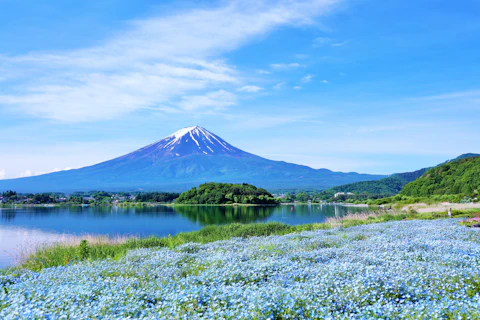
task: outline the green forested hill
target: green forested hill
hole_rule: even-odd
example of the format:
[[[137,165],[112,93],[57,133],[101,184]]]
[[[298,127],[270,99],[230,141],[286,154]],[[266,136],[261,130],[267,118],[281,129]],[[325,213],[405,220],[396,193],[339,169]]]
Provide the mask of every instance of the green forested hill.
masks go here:
[[[418,197],[436,195],[462,195],[470,197],[475,196],[480,187],[480,157],[465,158],[443,164],[429,170],[418,179],[406,185],[400,193],[402,195]]]
[[[360,200],[367,198],[371,199],[389,197],[400,193],[401,190],[409,183],[414,181],[422,176],[426,172],[432,168],[424,168],[416,171],[395,174],[383,179],[372,181],[366,181],[342,185],[325,190],[321,194],[321,198],[326,199],[332,198],[336,192],[350,192],[355,194],[357,199]],[[468,153],[459,156],[453,160],[449,160],[439,165],[440,166],[460,160],[480,157],[480,154]]]
[[[429,169],[424,168],[413,172],[395,174],[389,177],[375,181],[367,181],[348,184],[328,189],[322,192],[323,198],[333,197],[334,194],[338,192],[351,192],[357,195],[364,195],[370,197],[386,197],[398,194],[406,184],[414,180],[419,177]]]
[[[399,192],[406,183],[402,179],[392,176],[387,178],[376,181],[368,181],[349,184],[344,185],[328,189],[322,192],[328,196],[332,196],[338,192],[351,192],[355,194],[362,194],[373,195],[388,196],[393,195]]]
[[[197,188],[195,187],[181,194],[178,198],[176,202],[180,204],[230,204],[234,203],[245,204],[276,204],[277,202],[269,192],[262,188],[258,188],[252,185],[248,184],[211,183],[206,183],[201,185]]]

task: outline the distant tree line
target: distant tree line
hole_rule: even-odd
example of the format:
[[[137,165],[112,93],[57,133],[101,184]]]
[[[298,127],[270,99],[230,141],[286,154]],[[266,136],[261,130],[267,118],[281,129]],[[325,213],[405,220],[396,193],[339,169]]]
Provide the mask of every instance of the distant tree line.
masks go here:
[[[150,192],[146,193],[141,193],[136,196],[135,201],[138,202],[171,202],[178,198],[180,194],[179,193],[157,192]]]
[[[124,203],[147,202],[173,202],[179,195],[179,193],[159,192],[131,193],[125,192],[111,193],[103,191],[75,192],[69,195],[62,193],[40,193],[34,194],[30,193],[22,194],[12,190],[8,190],[0,194],[0,203],[25,204],[101,204]]]
[[[361,201],[369,199],[375,199],[393,196],[399,193],[406,184],[414,180],[420,176],[426,171],[424,169],[413,172],[396,174],[389,177],[373,181],[365,181],[353,183],[335,187],[322,191],[319,195],[320,198],[329,202],[334,201],[340,201],[345,200],[343,196],[333,196],[337,193],[342,192],[349,192],[355,194],[347,196],[351,200],[357,200]]]
[[[1,194],[2,202],[11,203],[21,202],[32,203],[42,203],[47,204],[56,203],[56,194],[47,193],[29,194],[24,194],[26,195],[19,194],[15,191],[9,190]]]

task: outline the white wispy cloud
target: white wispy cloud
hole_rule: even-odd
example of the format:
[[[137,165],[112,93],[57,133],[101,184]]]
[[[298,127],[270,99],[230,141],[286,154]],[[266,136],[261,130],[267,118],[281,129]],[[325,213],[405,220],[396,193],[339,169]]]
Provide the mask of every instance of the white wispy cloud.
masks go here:
[[[302,65],[298,63],[294,62],[295,63],[287,63],[271,64],[271,68],[276,69],[282,69],[293,68],[297,68],[302,67]]]
[[[332,47],[339,47],[347,45],[350,41],[348,40],[343,41],[334,43],[331,44]]]
[[[203,108],[208,108],[208,110],[218,110],[225,107],[233,105],[236,103],[236,96],[228,91],[222,90],[207,93],[204,95],[199,95],[183,96],[178,104],[182,109],[190,111],[197,110]]]
[[[303,88],[300,86],[294,86],[293,89],[297,90],[301,90]]]
[[[63,171],[72,169],[71,167],[67,167],[63,169],[55,168],[51,170],[35,172],[29,169],[27,169],[21,172],[17,175],[11,178],[22,178],[36,176],[51,173]]]
[[[314,47],[324,47],[328,46],[333,47],[340,47],[348,44],[349,42],[349,40],[339,41],[338,40],[327,37],[318,37],[313,40],[312,45]]]
[[[256,73],[260,74],[264,74],[265,75],[270,74],[273,72],[261,69],[256,71],[258,72]]]
[[[308,83],[312,81],[312,79],[316,76],[309,74],[306,75],[301,79],[302,83]]]
[[[297,54],[296,53],[295,58],[300,59],[307,59],[309,56],[305,54]]]
[[[260,114],[243,114],[235,116],[235,121],[233,126],[239,130],[250,129],[257,129],[270,128],[280,126],[287,124],[299,124],[297,123],[306,124],[312,123],[317,124],[324,124],[324,122],[320,120],[311,119],[303,115],[294,114],[282,115],[273,115],[273,114],[268,117],[261,116]]]
[[[6,178],[6,171],[5,169],[1,169],[0,172],[0,180],[2,180]]]
[[[252,85],[248,85],[237,89],[238,92],[248,92],[253,93],[258,92],[264,90],[264,88],[258,86]]]
[[[320,47],[330,45],[334,40],[328,37],[318,37],[313,40],[313,44],[311,44],[315,47]]]
[[[462,91],[436,95],[416,98],[412,98],[412,100],[438,101],[454,100],[459,99],[473,99],[480,102],[480,90],[471,90],[467,91]]]
[[[18,178],[22,178],[29,177],[36,175],[37,174],[35,174],[29,169],[28,169],[24,171],[19,174]]]
[[[279,90],[285,86],[286,84],[286,82],[282,82],[275,84],[272,88],[275,90]]]
[[[91,121],[110,119],[143,108],[183,112],[200,108],[208,109],[235,104],[232,94],[225,93],[243,81],[241,72],[221,61],[223,53],[234,50],[254,39],[285,25],[295,26],[313,24],[316,17],[329,14],[342,0],[301,0],[297,1],[283,0],[279,1],[263,0],[237,0],[224,3],[221,7],[194,9],[168,16],[155,17],[131,22],[127,31],[107,39],[99,46],[66,52],[36,53],[20,56],[0,56],[0,68],[7,76],[7,80],[20,84],[13,88],[0,90],[0,105],[35,116],[67,122]],[[299,67],[299,63],[289,63],[286,67]],[[214,98],[212,92],[218,93]]]

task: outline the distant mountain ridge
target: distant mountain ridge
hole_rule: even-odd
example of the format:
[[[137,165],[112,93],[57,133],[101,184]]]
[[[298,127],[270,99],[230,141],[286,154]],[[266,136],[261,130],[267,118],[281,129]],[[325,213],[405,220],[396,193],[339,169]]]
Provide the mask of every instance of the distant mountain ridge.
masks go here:
[[[199,126],[195,126],[182,129],[152,144],[120,157],[91,166],[78,169],[58,172],[33,177],[5,180],[0,180],[0,190],[12,189],[21,192],[66,192],[95,190],[122,191],[148,190],[155,191],[185,191],[192,187],[207,182],[248,183],[271,190],[288,188],[293,189],[308,188],[323,189],[338,185],[360,181],[381,179],[386,176],[336,172],[325,169],[314,169],[306,166],[266,159],[236,148],[218,136]]]
[[[323,192],[325,195],[332,196],[338,192],[350,192],[356,194],[364,194],[385,197],[392,196],[400,193],[407,184],[416,180],[433,167],[427,167],[429,168],[424,168],[411,172],[397,173],[385,178],[373,181],[365,181],[342,185],[327,189]],[[446,161],[438,166],[459,160],[477,157],[480,157],[480,154],[468,153],[459,156],[454,159]]]

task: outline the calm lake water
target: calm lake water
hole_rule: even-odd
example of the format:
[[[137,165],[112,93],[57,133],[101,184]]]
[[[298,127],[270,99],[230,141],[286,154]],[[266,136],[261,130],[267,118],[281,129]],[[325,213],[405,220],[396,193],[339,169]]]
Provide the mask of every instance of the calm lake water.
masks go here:
[[[48,242],[57,241],[70,235],[82,235],[87,234],[112,236],[121,235],[131,235],[143,237],[151,235],[164,236],[181,232],[197,230],[205,226],[215,224],[225,224],[234,222],[245,223],[277,221],[292,225],[317,222],[322,222],[329,217],[342,216],[348,213],[361,212],[366,208],[311,204],[313,205],[286,205],[274,207],[232,207],[188,206],[172,207],[168,206],[123,208],[119,207],[77,207],[55,208],[0,208],[0,269],[12,265],[20,255],[31,247]]]

